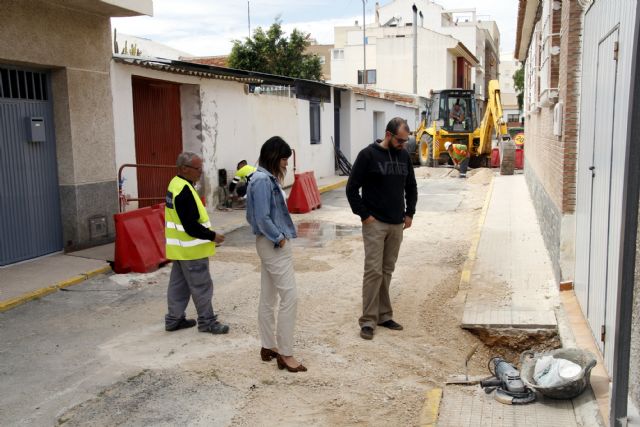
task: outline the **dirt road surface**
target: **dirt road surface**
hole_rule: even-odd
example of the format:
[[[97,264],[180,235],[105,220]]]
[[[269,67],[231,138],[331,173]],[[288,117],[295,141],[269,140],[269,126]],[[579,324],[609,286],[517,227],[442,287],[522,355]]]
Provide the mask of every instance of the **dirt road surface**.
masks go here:
[[[295,241],[294,254],[299,298],[295,352],[310,371],[294,374],[278,370],[275,362],[260,362],[256,315],[259,290],[259,262],[252,237],[246,227],[229,234],[211,262],[215,283],[214,306],[221,320],[231,325],[229,336],[211,336],[192,329],[168,333],[163,328],[169,267],[150,274],[104,276],[0,314],[0,416],[3,425],[99,425],[299,426],[304,425],[409,426],[418,424],[426,390],[441,386],[448,375],[464,373],[464,355],[479,339],[458,327],[465,297],[457,293],[460,275],[493,173],[487,169],[473,170],[467,180],[458,179],[455,170],[418,168],[419,208],[411,229],[407,230],[390,289],[396,320],[406,328],[401,332],[377,328],[374,341],[361,340],[357,320],[360,313],[363,249],[358,218],[351,213],[342,188],[323,195],[322,209],[294,217],[301,237]],[[482,343],[470,362],[470,374],[485,374],[490,351]],[[195,314],[191,304],[187,314]]]

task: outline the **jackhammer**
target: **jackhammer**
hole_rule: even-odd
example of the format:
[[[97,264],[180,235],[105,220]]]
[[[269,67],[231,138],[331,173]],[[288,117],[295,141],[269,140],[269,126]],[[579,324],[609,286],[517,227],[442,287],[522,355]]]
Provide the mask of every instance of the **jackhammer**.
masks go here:
[[[484,389],[485,393],[489,394],[495,390],[495,399],[499,402],[506,404],[524,404],[533,402],[536,397],[535,392],[524,385],[519,372],[515,367],[500,357],[494,357],[489,360],[488,366],[489,370],[494,377],[480,382],[480,386]],[[493,361],[494,370],[490,369]]]

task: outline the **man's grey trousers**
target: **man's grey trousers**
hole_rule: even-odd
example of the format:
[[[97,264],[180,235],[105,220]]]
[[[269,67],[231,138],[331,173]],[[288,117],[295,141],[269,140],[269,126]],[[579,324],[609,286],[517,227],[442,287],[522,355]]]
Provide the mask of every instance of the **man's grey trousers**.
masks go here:
[[[167,294],[168,312],[165,317],[166,328],[171,328],[177,325],[185,316],[185,311],[191,296],[198,315],[198,330],[205,330],[217,320],[212,306],[213,284],[209,269],[209,258],[194,260],[174,260],[170,276]]]

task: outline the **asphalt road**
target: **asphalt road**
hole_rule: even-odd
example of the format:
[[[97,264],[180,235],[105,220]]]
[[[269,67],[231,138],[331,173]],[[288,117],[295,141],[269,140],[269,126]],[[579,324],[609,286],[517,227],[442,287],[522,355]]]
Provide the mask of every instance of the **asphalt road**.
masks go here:
[[[360,308],[363,254],[359,220],[350,211],[342,188],[322,195],[322,208],[309,214],[294,216],[301,236],[294,244],[299,301],[295,352],[310,370],[303,374],[289,374],[259,360],[256,312],[259,289],[259,264],[253,238],[246,227],[231,233],[211,262],[215,285],[214,308],[232,329],[228,336],[211,336],[192,329],[169,333],[163,329],[169,266],[150,274],[104,275],[0,314],[0,418],[2,425],[305,425],[411,425],[417,423],[425,392],[461,366],[465,350],[477,340],[457,327],[459,306],[455,298],[460,269],[468,249],[470,236],[483,201],[490,175],[460,180],[445,169],[435,176],[420,178],[418,211],[412,228],[407,231],[392,284],[392,296],[397,320],[406,325],[403,333],[377,330],[373,342],[359,339],[357,323]],[[187,314],[196,314],[191,304]]]

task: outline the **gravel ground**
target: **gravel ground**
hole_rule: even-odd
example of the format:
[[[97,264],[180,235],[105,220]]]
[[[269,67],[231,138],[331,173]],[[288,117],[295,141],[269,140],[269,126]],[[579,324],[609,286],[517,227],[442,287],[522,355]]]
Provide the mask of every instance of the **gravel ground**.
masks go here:
[[[294,253],[299,298],[295,354],[308,368],[309,372],[293,374],[278,370],[275,362],[260,362],[256,315],[259,290],[259,261],[252,238],[244,228],[232,233],[211,262],[215,285],[214,306],[221,320],[232,326],[229,336],[211,336],[192,329],[169,333],[162,329],[169,267],[150,274],[104,276],[0,314],[0,417],[5,425],[205,425],[210,426],[307,425],[417,425],[426,390],[443,384],[448,375],[463,373],[465,353],[480,340],[459,327],[464,300],[458,294],[459,277],[493,172],[487,169],[472,170],[468,180],[458,180],[456,170],[418,168],[417,173],[420,196],[413,227],[406,232],[390,291],[396,320],[406,328],[401,332],[377,328],[374,341],[361,340],[357,320],[360,313],[363,250],[358,218],[350,212],[342,189],[323,194],[323,208],[308,214],[295,216],[302,237],[295,242]],[[470,374],[485,374],[490,351],[482,343],[470,363]]]

